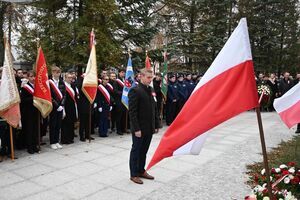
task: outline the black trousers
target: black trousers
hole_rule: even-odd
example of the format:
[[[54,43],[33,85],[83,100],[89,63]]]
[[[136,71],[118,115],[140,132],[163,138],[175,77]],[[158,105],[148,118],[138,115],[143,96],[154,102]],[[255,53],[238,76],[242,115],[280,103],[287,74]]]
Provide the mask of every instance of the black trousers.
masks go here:
[[[176,118],[177,114],[178,107],[177,106],[177,102],[167,102],[166,105],[166,123],[168,126],[171,125],[171,124],[174,120]]]
[[[49,124],[48,117],[44,118],[41,118],[41,124],[40,128],[41,132],[41,137],[44,136],[46,136],[48,124]]]
[[[81,113],[80,116],[80,122],[79,131],[80,139],[89,139],[89,132],[90,127],[89,125],[90,121],[90,117],[88,113]]]
[[[141,137],[140,138],[135,136],[136,135],[132,134],[132,142],[133,142],[130,154],[130,159],[129,163],[130,169],[130,173],[131,177],[138,176],[143,173],[144,173],[145,170],[146,156],[147,153],[152,139],[152,134],[144,135]]]
[[[74,129],[74,121],[71,119],[67,117],[65,117],[62,122],[62,127],[61,138],[61,142],[62,144],[66,144],[70,143],[74,141],[74,134],[75,136]]]
[[[120,133],[128,131],[124,129],[126,129],[126,116],[127,112],[126,111],[126,107],[122,104],[118,104],[116,107],[116,124],[117,132]]]
[[[103,108],[102,112],[99,113],[100,118],[99,116],[98,127],[98,132],[100,137],[103,136],[101,137],[106,137],[108,132],[109,124],[109,107],[107,108]]]
[[[50,140],[50,144],[55,144],[59,142],[59,137],[61,128],[62,118],[63,112],[61,111],[59,112],[55,110],[50,113],[49,124],[49,130]]]
[[[111,125],[110,127],[112,131],[113,130],[114,130],[116,126],[116,106],[114,105],[112,110],[111,113],[111,118],[110,116],[111,120],[110,118]]]
[[[28,119],[26,120],[24,126],[23,124],[24,132],[23,132],[26,136],[26,145],[28,150],[32,150],[37,147],[39,139],[38,136],[38,124],[36,123],[38,120],[37,116],[32,117],[32,119]],[[33,113],[36,115],[38,115],[38,113]]]
[[[9,126],[5,123],[7,122],[1,122],[0,125],[0,137],[1,141],[0,154],[2,156],[7,155],[7,156],[11,154],[11,150],[10,137],[10,133]],[[16,132],[14,128],[12,128],[13,136],[13,138],[17,138],[15,136],[15,132]],[[14,140],[13,141],[14,143]]]

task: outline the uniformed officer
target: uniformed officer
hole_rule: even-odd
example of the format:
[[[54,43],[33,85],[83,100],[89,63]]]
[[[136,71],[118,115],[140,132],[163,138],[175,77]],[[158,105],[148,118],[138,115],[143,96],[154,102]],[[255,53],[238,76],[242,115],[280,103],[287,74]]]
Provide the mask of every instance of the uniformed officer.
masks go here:
[[[166,110],[166,123],[168,126],[171,125],[171,124],[176,117],[177,108],[178,96],[178,87],[176,83],[176,78],[174,74],[172,74],[169,76],[168,89],[167,93]]]
[[[177,84],[178,88],[178,96],[177,111],[176,110],[177,114],[176,115],[178,114],[184,105],[187,100],[189,96],[188,89],[186,82],[184,80],[184,76],[181,72],[178,76]]]

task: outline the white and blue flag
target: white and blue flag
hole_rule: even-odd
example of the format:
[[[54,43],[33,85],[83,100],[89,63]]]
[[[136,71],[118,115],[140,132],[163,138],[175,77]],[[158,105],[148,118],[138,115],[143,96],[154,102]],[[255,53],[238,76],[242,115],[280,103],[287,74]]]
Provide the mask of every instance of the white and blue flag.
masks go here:
[[[128,94],[131,88],[135,87],[136,85],[134,77],[134,74],[132,64],[131,57],[129,57],[127,66],[125,78],[123,90],[122,97],[122,102],[127,109],[128,109]]]

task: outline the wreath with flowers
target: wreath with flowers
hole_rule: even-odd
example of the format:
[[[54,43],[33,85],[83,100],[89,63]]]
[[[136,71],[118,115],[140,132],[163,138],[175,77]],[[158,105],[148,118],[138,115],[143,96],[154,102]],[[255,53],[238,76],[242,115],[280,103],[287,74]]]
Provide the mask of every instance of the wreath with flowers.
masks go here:
[[[273,199],[276,200],[298,200],[293,194],[300,194],[300,169],[297,167],[295,162],[290,162],[287,164],[282,164],[276,168],[272,168],[270,172],[270,179],[272,187]],[[266,172],[264,168],[260,174],[251,174],[250,178],[252,183],[254,187],[251,195],[245,197],[245,200],[269,200],[266,179]]]
[[[271,89],[269,85],[262,84],[257,86],[258,96],[260,100],[260,103],[261,107],[266,108],[268,108],[270,106],[271,102],[271,97],[272,93]]]

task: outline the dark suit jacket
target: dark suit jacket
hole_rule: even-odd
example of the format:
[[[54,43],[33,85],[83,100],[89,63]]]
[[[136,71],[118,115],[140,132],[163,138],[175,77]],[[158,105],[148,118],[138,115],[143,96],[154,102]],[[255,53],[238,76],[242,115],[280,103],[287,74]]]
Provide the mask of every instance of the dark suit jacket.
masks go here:
[[[75,103],[72,97],[69,93],[70,92],[66,91],[65,104],[65,106],[66,118],[74,122],[77,120],[76,111],[77,95],[76,88],[73,86],[71,86],[75,94]]]
[[[129,116],[130,122],[131,132],[134,133],[137,131],[141,130],[143,136],[144,135],[148,134],[152,134],[156,131],[154,130],[159,127],[159,121],[158,114],[156,106],[156,102],[154,96],[153,97],[154,90],[149,85],[148,87],[141,83],[135,87],[131,89],[128,95],[129,101]]]
[[[50,88],[52,99],[53,110],[51,111],[56,111],[59,106],[64,106],[65,103],[66,91],[65,85],[63,80],[61,78],[59,79],[58,88],[62,94],[63,98],[60,100],[58,96],[55,92],[53,87],[51,85]]]

